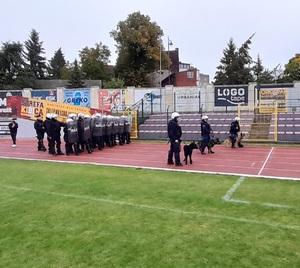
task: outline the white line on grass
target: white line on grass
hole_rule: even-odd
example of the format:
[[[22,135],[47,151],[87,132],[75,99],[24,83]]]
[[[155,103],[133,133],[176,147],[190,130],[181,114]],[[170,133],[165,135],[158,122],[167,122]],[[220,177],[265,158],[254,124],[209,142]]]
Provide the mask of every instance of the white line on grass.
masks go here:
[[[225,195],[223,198],[224,201],[229,201],[231,197],[234,192],[240,185],[245,179],[244,177],[240,177],[238,180]]]
[[[236,190],[241,184],[245,179],[245,177],[240,177],[237,181],[229,190],[222,199],[226,202],[236,203],[249,204],[253,203],[256,204],[263,206],[269,207],[286,208],[290,209],[293,208],[295,209],[295,207],[291,206],[278,204],[263,202],[262,203],[236,199],[232,199],[231,197]]]
[[[258,174],[259,176],[261,174],[264,168],[272,153],[274,149],[274,147],[272,147],[263,165]]]
[[[55,192],[40,191],[28,188],[18,187],[6,185],[1,185],[2,188],[10,189],[20,191],[29,191],[38,193],[43,194],[53,195],[62,197],[79,199],[84,200],[94,201],[113,204],[115,205],[128,206],[135,208],[150,209],[150,210],[167,212],[186,215],[194,215],[199,217],[214,218],[212,219],[226,220],[246,223],[248,224],[252,224],[268,226],[274,228],[279,228],[300,231],[300,226],[294,225],[289,225],[277,223],[268,222],[244,218],[240,218],[223,215],[214,214],[208,213],[204,213],[193,211],[187,211],[176,209],[160,207],[143,204],[139,204],[131,203],[123,201],[119,201],[108,199],[99,198],[90,196],[82,195],[78,195],[66,194]]]

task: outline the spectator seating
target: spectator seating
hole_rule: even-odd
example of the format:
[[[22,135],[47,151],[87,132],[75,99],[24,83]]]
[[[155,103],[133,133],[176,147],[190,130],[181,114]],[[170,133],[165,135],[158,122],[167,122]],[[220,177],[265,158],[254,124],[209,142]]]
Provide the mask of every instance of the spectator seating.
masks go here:
[[[277,138],[278,142],[300,142],[300,113],[282,113],[278,114],[277,133]],[[139,139],[168,140],[167,131],[168,118],[167,114],[156,114],[150,116],[144,123],[139,126]],[[183,132],[182,139],[186,141],[199,140],[201,139],[201,132],[200,128],[201,118],[201,114],[181,114],[179,122]],[[235,113],[213,113],[207,114],[209,118],[209,122],[214,132],[214,136],[220,139],[221,141],[227,139],[230,125],[236,115]],[[251,140],[251,136],[255,130],[254,115],[252,114],[243,114],[240,122],[241,130],[246,134],[245,138]],[[269,138],[274,137],[274,125],[269,125]]]

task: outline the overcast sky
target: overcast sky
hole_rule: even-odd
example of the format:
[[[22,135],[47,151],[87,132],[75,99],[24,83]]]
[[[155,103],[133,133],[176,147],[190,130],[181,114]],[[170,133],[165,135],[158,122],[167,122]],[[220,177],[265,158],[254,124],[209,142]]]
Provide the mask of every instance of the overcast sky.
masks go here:
[[[300,53],[300,0],[253,0],[249,1],[241,0],[191,0],[187,1],[177,0],[116,0],[112,1],[100,0],[20,0],[10,1],[0,0],[1,8],[0,42],[22,42],[28,40],[31,29],[35,29],[39,35],[46,53],[47,60],[51,59],[56,51],[61,47],[67,61],[73,62],[78,56],[80,50],[87,46],[91,48],[101,41],[103,45],[108,46],[112,54],[110,59],[112,64],[116,63],[115,44],[114,39],[110,37],[109,32],[117,29],[118,22],[126,20],[129,14],[139,11],[144,15],[148,15],[152,22],[156,22],[164,32],[163,42],[166,49],[168,37],[174,45],[170,49],[179,48],[179,61],[186,63],[190,63],[204,74],[209,74],[211,81],[215,75],[216,69],[231,37],[238,48],[255,32],[250,49],[250,54],[255,61],[259,53],[264,66],[271,71],[280,63],[283,69],[289,59]]]

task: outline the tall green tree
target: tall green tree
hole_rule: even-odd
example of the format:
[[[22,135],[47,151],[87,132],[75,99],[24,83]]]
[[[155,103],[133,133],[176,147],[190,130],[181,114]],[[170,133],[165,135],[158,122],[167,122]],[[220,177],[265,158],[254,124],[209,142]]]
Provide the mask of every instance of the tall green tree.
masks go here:
[[[63,68],[66,64],[66,62],[63,54],[61,48],[60,48],[56,51],[55,51],[54,55],[49,62],[49,64],[48,71],[52,79],[62,79],[62,76]]]
[[[228,48],[223,50],[223,56],[220,61],[221,64],[217,67],[217,71],[215,77],[214,76],[215,81],[214,83],[218,85],[227,85],[246,84],[254,80],[251,73],[251,67],[252,59],[249,52],[251,41],[254,35],[253,35],[245,41],[238,50],[232,38],[230,39],[228,44]]]
[[[136,12],[129,15],[125,21],[120,21],[117,26],[117,30],[111,31],[111,35],[117,43],[116,47],[117,47],[118,56],[116,64],[116,76],[124,80],[125,86],[130,86],[141,87],[150,86],[149,74],[159,70],[160,54],[161,48],[161,37],[163,36],[163,32],[156,22],[151,22],[150,17],[144,15],[139,12]],[[163,61],[164,63],[167,56],[166,53],[162,53]]]
[[[42,56],[45,53],[43,48],[42,45],[44,43],[39,40],[39,34],[36,30],[32,29],[30,33],[29,39],[25,42],[25,47],[27,51],[25,53],[25,58],[36,78],[37,79],[44,79],[47,73],[46,58]]]
[[[82,73],[78,65],[77,59],[75,59],[74,64],[73,71],[72,69],[70,80],[69,78],[67,88],[81,88],[85,87],[85,84],[83,80],[82,79]]]
[[[269,84],[274,82],[274,77],[272,74],[272,72],[264,68],[259,54],[257,57],[257,59],[254,63],[254,66],[252,67],[254,82],[256,82],[260,84]]]
[[[33,87],[34,83],[32,78],[33,76],[32,72],[27,68],[23,58],[23,45],[18,42],[6,42],[2,44],[0,52],[0,82],[1,86],[5,89],[9,88],[10,89],[19,89],[25,87]]]
[[[79,55],[81,63],[81,69],[82,71],[85,75],[86,79],[99,80],[104,80],[109,79],[108,64],[111,53],[107,46],[104,45],[103,46],[101,42],[99,44],[95,43],[95,48],[90,48],[86,47],[81,50]]]
[[[236,46],[231,37],[228,44],[228,47],[223,50],[223,56],[220,61],[221,64],[217,67],[218,72],[217,70],[215,77],[214,76],[215,82],[215,84],[219,85],[234,84],[233,81],[236,81],[237,67],[237,57]]]
[[[284,74],[285,82],[287,82],[300,81],[300,54],[296,54],[295,57],[291,58],[287,64],[285,66]]]

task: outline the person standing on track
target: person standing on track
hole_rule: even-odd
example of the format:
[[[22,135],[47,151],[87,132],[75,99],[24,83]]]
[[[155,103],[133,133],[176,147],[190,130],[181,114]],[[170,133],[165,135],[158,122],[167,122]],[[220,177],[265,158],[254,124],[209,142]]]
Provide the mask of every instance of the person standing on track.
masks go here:
[[[168,153],[168,159],[167,164],[170,165],[174,164],[173,157],[174,154],[175,163],[175,166],[183,166],[183,165],[180,161],[180,147],[182,132],[181,128],[178,123],[178,118],[180,117],[179,113],[175,112],[173,112],[171,116],[171,120],[168,124],[168,126],[167,130],[170,143],[170,149]]]
[[[10,133],[12,140],[13,143],[12,146],[14,149],[17,145],[16,144],[16,139],[18,128],[18,123],[16,122],[17,118],[12,118],[12,120],[9,124],[8,127],[10,131]]]
[[[202,139],[201,146],[200,150],[202,155],[205,155],[205,148],[207,147],[209,151],[209,153],[215,153],[209,148],[210,136],[211,132],[212,134],[212,129],[209,123],[208,122],[208,116],[204,115],[203,117],[202,115],[201,126],[201,133]]]
[[[232,144],[231,148],[235,148],[235,144],[238,137],[238,133],[240,132],[240,127],[239,123],[240,119],[239,117],[235,117],[234,121],[231,123],[229,133],[230,131],[230,137]],[[238,143],[238,147],[243,147],[243,146],[239,140]]]
[[[44,146],[44,142],[45,128],[43,119],[41,115],[39,115],[34,123],[34,128],[36,131],[36,136],[38,140],[38,151],[47,151],[46,147]]]

